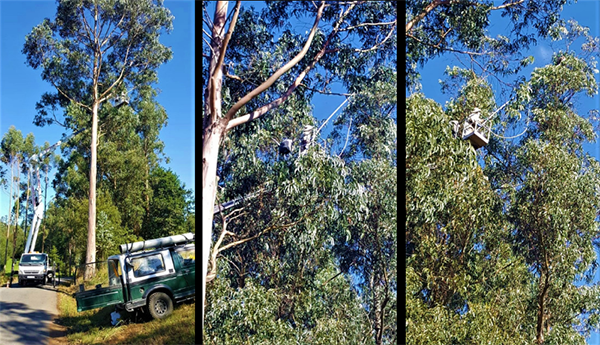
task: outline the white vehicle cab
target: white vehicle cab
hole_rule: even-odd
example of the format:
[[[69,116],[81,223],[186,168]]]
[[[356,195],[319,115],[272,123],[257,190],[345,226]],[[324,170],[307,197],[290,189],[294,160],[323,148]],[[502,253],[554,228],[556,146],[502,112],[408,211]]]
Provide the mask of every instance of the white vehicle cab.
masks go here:
[[[29,283],[39,283],[46,284],[54,279],[55,269],[50,263],[48,255],[45,253],[25,253],[21,255],[18,270],[18,280],[19,286],[24,286]]]

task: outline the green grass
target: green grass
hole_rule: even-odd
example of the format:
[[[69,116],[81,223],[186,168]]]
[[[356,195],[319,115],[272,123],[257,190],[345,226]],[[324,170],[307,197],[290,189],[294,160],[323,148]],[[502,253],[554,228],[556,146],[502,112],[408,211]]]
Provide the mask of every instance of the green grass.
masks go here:
[[[72,295],[75,291],[76,287],[64,287],[59,287],[58,304],[60,323],[67,328],[67,335],[66,340],[69,345],[98,344],[147,344],[151,345],[182,344],[195,344],[195,302],[176,305],[172,315],[163,320],[141,321],[134,322],[130,315],[126,315],[124,324],[114,327],[110,325],[110,315],[114,310],[114,306],[86,311],[78,313],[76,309],[76,302]]]
[[[8,258],[7,261],[6,265],[4,267],[4,271],[0,273],[0,285],[4,285],[5,286],[7,281],[9,280],[11,271],[12,263],[12,258]],[[15,260],[14,269],[16,272],[18,269],[18,260]],[[17,277],[17,274],[13,275]]]
[[[79,270],[77,276],[77,281],[78,285],[83,283],[86,290],[93,289],[96,285],[101,284],[104,288],[108,283],[108,272],[105,266],[96,268],[94,276],[88,280],[83,280],[83,269]]]

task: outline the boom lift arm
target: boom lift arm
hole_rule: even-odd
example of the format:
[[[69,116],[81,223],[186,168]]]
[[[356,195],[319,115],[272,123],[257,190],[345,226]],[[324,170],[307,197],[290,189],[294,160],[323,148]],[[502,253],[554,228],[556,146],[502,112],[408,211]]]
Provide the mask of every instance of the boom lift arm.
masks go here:
[[[34,214],[24,251],[24,253],[30,253],[34,251],[39,228],[44,215],[44,203],[42,199],[41,188],[41,182],[39,170],[39,164],[44,157],[55,150],[63,142],[59,140],[58,142],[39,153],[32,156],[30,160],[29,168],[31,172],[34,163],[35,165],[35,169],[32,173],[33,182],[31,187],[32,191],[32,203],[34,206]],[[83,128],[67,137],[64,142],[67,141],[84,130]]]

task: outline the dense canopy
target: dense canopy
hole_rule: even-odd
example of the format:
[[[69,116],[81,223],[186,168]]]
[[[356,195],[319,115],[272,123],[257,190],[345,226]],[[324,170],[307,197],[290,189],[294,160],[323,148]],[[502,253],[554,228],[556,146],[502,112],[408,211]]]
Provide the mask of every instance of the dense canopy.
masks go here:
[[[202,77],[204,97],[203,130],[203,233],[206,237],[206,299],[203,340],[207,344],[238,343],[269,344],[275,343],[352,344],[358,343],[397,344],[397,269],[396,86],[397,22],[396,3],[391,1],[351,2],[268,1],[264,3],[237,2],[235,8],[228,8],[226,2],[203,2],[203,68]],[[324,115],[318,106],[324,102],[341,104],[339,112]],[[220,212],[213,207],[239,198],[240,202]],[[286,138],[291,140],[290,153],[280,149],[280,143]]]
[[[600,329],[600,285],[593,279],[598,265],[597,253],[600,233],[600,162],[584,148],[596,140],[600,129],[595,109],[585,113],[582,104],[586,97],[598,97],[596,60],[600,52],[600,40],[573,19],[565,20],[560,16],[566,1],[521,1],[410,1],[406,3],[407,102],[406,107],[406,340],[408,344],[583,344],[592,332]],[[478,107],[490,142],[478,149],[462,137],[465,121]],[[431,63],[448,64],[445,76],[439,75],[441,98],[437,90],[422,88],[419,73]],[[555,51],[549,65],[536,64],[531,47],[550,43]],[[503,35],[492,34],[493,24],[512,28]],[[442,62],[436,56],[449,57]]]

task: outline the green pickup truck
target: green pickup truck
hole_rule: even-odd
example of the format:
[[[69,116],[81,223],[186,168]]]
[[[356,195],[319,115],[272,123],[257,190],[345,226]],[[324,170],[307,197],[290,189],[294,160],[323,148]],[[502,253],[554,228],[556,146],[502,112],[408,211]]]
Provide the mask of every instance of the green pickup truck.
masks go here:
[[[119,309],[124,309],[130,312],[141,309],[145,313],[149,313],[154,319],[161,319],[166,317],[173,311],[173,303],[195,298],[195,234],[189,233],[162,238],[120,245],[121,254],[110,256],[107,261],[108,275],[108,287],[98,286],[94,289],[85,291],[82,284],[79,292],[75,293],[78,313],[86,310],[114,305]]]

